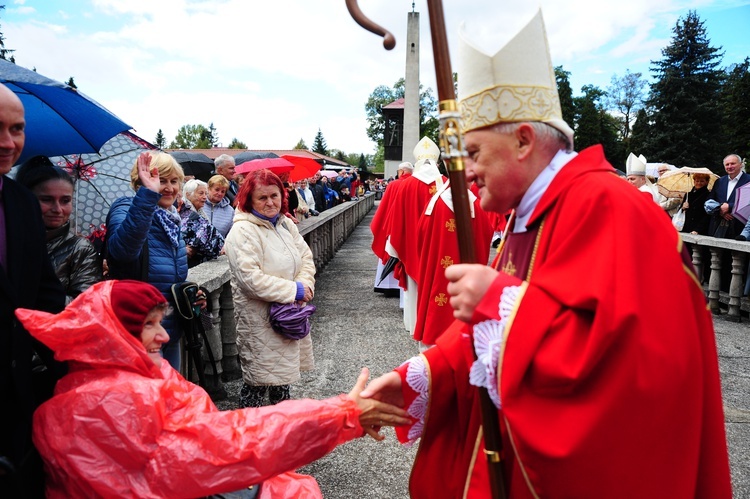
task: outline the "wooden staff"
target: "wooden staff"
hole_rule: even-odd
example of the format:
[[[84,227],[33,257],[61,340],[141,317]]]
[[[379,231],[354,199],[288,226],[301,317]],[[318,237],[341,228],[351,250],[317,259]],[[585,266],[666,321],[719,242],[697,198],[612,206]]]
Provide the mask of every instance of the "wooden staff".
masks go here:
[[[428,6],[439,102],[440,140],[442,158],[446,165],[449,173],[459,247],[460,259],[462,263],[477,263],[472,230],[470,204],[466,180],[464,160],[466,156],[460,131],[460,115],[457,104],[453,80],[453,76],[446,34],[442,0],[427,0]],[[497,411],[485,387],[479,390],[486,456],[489,472],[492,497],[496,499],[505,499],[505,492],[501,455],[502,442]],[[364,16],[357,4],[357,0],[345,0],[350,14],[359,25],[373,33],[384,37],[384,46],[388,51],[395,46],[395,39],[392,34]]]

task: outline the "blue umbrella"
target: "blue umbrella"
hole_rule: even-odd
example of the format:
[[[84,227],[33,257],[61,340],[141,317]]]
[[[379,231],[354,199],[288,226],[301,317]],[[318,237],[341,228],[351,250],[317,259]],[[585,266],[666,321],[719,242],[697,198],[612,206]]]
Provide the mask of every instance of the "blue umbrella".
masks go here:
[[[18,162],[22,162],[36,155],[53,156],[76,153],[96,153],[106,141],[120,132],[128,130],[132,128],[96,102],[70,87],[4,60],[0,60],[0,83],[4,84],[19,97],[25,108],[26,130],[26,139],[24,149]]]

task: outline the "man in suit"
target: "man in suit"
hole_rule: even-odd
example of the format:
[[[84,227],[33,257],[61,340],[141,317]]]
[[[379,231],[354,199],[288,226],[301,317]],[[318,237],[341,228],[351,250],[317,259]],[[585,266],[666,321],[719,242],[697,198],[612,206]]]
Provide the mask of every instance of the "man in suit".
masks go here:
[[[727,174],[716,181],[710,194],[705,204],[705,211],[711,215],[708,235],[723,238],[733,239],[742,232],[744,225],[733,217],[732,212],[736,197],[736,189],[750,181],[750,174],[743,172],[744,163],[738,154],[730,154],[724,158],[723,164]]]
[[[32,193],[6,176],[20,157],[25,141],[25,121],[23,105],[17,96],[4,85],[0,85],[0,408],[0,497],[43,497],[44,485],[41,462],[31,443],[32,412],[50,393],[56,377],[60,375],[60,366],[52,363],[50,352],[32,339],[15,318],[14,311],[19,307],[58,312],[64,308],[65,295],[48,257],[39,203]],[[48,363],[31,362],[36,355]]]

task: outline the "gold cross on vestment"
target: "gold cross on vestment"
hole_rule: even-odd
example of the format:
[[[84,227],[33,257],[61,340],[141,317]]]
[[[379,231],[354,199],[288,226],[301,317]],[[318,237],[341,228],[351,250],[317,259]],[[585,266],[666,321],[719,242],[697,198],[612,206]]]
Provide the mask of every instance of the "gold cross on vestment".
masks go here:
[[[435,184],[431,185],[429,189],[429,193],[430,195],[434,195],[437,191],[437,188]]]
[[[435,296],[434,300],[438,306],[442,307],[443,306],[448,302],[448,300],[445,294],[441,292],[436,296]]]
[[[455,219],[452,218],[447,221],[446,220],[445,226],[449,232],[455,232],[456,226]]]
[[[514,276],[516,272],[516,267],[512,262],[512,252],[510,252],[509,251],[508,260],[501,270],[507,274],[511,276]]]
[[[444,269],[452,265],[453,265],[454,261],[453,260],[450,256],[445,256],[441,261],[440,263],[441,265]]]

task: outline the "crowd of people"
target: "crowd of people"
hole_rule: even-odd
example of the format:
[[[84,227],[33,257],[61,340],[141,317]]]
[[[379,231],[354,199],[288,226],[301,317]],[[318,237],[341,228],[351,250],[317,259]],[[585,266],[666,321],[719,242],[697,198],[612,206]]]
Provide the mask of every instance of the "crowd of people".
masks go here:
[[[460,263],[455,227],[459,208],[439,167],[440,151],[429,138],[414,146],[415,162],[400,165],[400,178],[389,183],[373,223],[373,250],[382,264],[376,285],[388,268],[404,294],[404,325],[424,351],[368,384],[365,368],[349,393],[321,401],[292,400],[290,388],[314,363],[308,318],[314,312],[315,264],[295,223],[360,195],[365,188],[354,172],[293,183],[267,170],[245,172],[237,179],[233,157],[221,155],[209,183],[186,179],[181,167],[168,153],[141,153],[130,174],[134,195],[116,200],[108,212],[105,248],[100,256],[69,230],[73,182],[44,157],[20,168],[18,182],[6,176],[23,151],[25,118],[21,101],[9,88],[0,85],[0,293],[0,398],[10,410],[0,411],[0,496],[99,497],[321,497],[314,480],[291,472],[343,443],[366,434],[380,440],[382,426],[395,426],[400,441],[421,443],[410,478],[411,497],[490,497],[491,482],[509,497],[732,497],[713,323],[687,252],[669,218],[675,210],[685,210],[687,230],[730,239],[750,236],[731,213],[738,188],[750,180],[738,155],[724,157],[725,175],[708,191],[706,178],[693,176],[694,188],[679,200],[655,191],[645,172],[646,158],[629,157],[627,178],[638,190],[619,179],[598,145],[574,153],[572,128],[563,120],[541,11],[502,49],[490,57],[461,36],[459,70],[464,98],[459,104],[466,159],[467,193],[476,263]],[[243,379],[239,410],[219,412],[206,392],[179,375],[182,352],[171,286],[185,280],[189,268],[225,252],[229,263]],[[646,246],[659,272],[643,272],[641,257]],[[495,71],[517,61],[525,61],[523,74]],[[486,265],[494,235],[501,236],[492,265]],[[205,306],[205,295],[199,292],[191,306]]]

